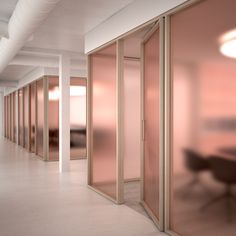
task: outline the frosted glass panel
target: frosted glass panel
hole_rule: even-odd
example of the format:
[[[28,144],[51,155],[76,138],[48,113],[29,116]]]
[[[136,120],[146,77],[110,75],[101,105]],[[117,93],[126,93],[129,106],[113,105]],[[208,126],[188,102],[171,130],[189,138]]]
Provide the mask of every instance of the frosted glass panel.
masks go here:
[[[12,96],[10,93],[9,98],[9,129],[10,135],[9,133],[9,138],[12,142]]]
[[[140,79],[141,72],[140,71],[140,62],[133,60],[124,60],[124,133],[125,141],[124,139],[125,144],[124,151],[124,179],[128,180],[140,178],[140,125],[141,121],[140,116],[140,90],[141,92],[140,84],[141,80]]]
[[[11,117],[12,115],[11,122],[11,138],[14,143],[15,141],[14,131],[15,115],[15,105],[14,101],[15,103],[15,97],[13,92],[11,95]]]
[[[93,89],[92,98],[93,110],[92,114],[93,126],[93,142],[92,165],[92,186],[113,198],[116,199],[116,187],[117,183],[116,176],[116,44],[111,45],[91,55],[91,76]]]
[[[24,147],[27,149],[29,149],[29,89],[28,89],[29,87],[28,86],[23,88],[24,96]]]
[[[18,92],[18,123],[19,121],[18,126],[18,131],[19,145],[24,146],[24,130],[23,121],[24,117],[23,108],[23,89],[19,89]]]
[[[159,122],[159,83],[159,29],[157,29],[152,35],[144,44],[144,110],[145,130],[144,153],[144,201],[155,216],[159,219],[159,135],[160,137],[159,129],[160,131]]]
[[[236,0],[206,0],[185,9],[171,16],[171,71],[173,86],[173,145],[171,187],[171,202],[170,213],[172,230],[184,236],[215,236],[219,235],[235,236],[236,226],[235,190],[233,186],[236,182],[236,92],[236,64],[235,58],[226,57],[220,51],[220,46],[227,40],[235,36],[236,22],[235,14]],[[230,53],[235,53],[235,49],[229,49]]]
[[[44,151],[44,144],[43,146],[44,140],[44,83],[43,79],[41,79],[36,82],[37,86],[37,133],[36,131],[37,139],[36,150],[38,155],[41,157],[43,157]]]
[[[30,150],[31,152],[35,152],[36,150],[35,136],[36,136],[36,103],[36,82],[35,82],[30,85]]]
[[[58,77],[49,77],[48,80],[48,86],[49,90],[48,94],[49,99],[48,108],[48,117],[49,137],[49,160],[59,160],[59,81]]]
[[[4,96],[4,137],[7,137],[7,107],[6,100],[6,96]]]
[[[86,156],[86,79],[80,78],[71,78],[70,83],[70,153],[71,159],[76,159],[85,158]]]

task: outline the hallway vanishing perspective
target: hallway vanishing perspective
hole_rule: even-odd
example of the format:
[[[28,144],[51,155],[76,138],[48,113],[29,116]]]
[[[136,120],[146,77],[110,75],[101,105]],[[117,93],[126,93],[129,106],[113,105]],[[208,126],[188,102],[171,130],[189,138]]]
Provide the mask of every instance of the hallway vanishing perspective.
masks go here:
[[[74,160],[70,162],[70,172],[59,174],[57,162],[43,162],[34,155],[29,153],[22,148],[13,143],[2,138],[0,141],[0,203],[0,235],[3,236],[50,236],[54,235],[61,236],[129,236],[133,235],[138,236],[157,236],[166,235],[163,233],[159,233],[151,220],[128,207],[124,205],[116,205],[110,201],[98,195],[87,187],[86,182],[87,169],[86,171],[86,160]]]
[[[236,33],[235,0],[71,0],[0,0],[0,236],[236,236],[236,226],[236,58]]]

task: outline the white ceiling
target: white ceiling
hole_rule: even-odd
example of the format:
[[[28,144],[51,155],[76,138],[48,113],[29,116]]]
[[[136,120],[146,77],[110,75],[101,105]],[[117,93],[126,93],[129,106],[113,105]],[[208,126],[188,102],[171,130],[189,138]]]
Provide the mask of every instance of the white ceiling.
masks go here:
[[[15,8],[15,6],[18,0],[0,0],[0,20],[8,22],[11,16],[13,11]]]
[[[133,0],[80,0],[61,0],[49,16],[33,34],[33,37],[29,41],[25,43],[23,50],[39,51],[39,50],[47,52],[47,50],[54,51],[69,51],[75,53],[80,53],[84,54],[84,35],[89,31],[104,21],[112,15],[132,2]],[[0,79],[18,80],[24,77],[29,71],[34,69],[34,67],[22,66],[8,66],[0,75]],[[0,20],[2,16],[9,19],[14,9],[17,0],[0,0]]]
[[[18,81],[19,80],[23,77],[27,75],[30,72],[35,69],[35,67],[29,66],[10,65],[1,73],[1,79],[4,80]]]

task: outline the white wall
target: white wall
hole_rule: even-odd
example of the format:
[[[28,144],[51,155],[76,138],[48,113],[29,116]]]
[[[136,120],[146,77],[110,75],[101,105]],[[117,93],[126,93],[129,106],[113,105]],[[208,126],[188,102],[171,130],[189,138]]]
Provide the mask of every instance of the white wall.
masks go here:
[[[140,152],[140,144],[141,134],[140,125],[141,121],[140,114],[140,98],[141,94],[140,93],[141,89],[140,66],[140,61],[125,60],[124,63],[124,137],[125,135],[124,142],[125,142],[124,149],[124,177],[126,180],[140,178],[140,162],[141,157]]]
[[[145,23],[151,20],[173,8],[188,0],[137,0],[132,3],[123,9],[112,16],[110,18],[99,25],[85,35],[85,54],[104,44],[116,38]]]

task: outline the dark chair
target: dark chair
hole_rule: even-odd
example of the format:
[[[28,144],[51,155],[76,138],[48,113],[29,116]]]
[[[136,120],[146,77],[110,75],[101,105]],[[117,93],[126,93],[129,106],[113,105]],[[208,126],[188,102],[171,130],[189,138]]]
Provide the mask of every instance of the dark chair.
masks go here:
[[[200,184],[200,180],[199,175],[202,171],[209,170],[209,166],[208,159],[204,158],[201,154],[195,151],[188,149],[184,149],[183,152],[184,152],[185,164],[186,168],[193,174],[193,178],[190,182],[185,185],[185,192],[183,195],[183,197],[188,197],[186,196],[190,194],[190,189],[192,189],[198,184]],[[205,186],[201,184],[203,188]]]
[[[213,176],[216,180],[221,182],[225,184],[225,189],[224,193],[212,199],[208,202],[202,206],[202,210],[206,209],[209,206],[222,200],[225,200],[226,203],[227,219],[230,222],[232,219],[232,204],[231,200],[235,201],[236,200],[236,196],[233,195],[232,190],[232,185],[236,184],[236,161],[227,159],[223,157],[217,156],[210,156],[209,159],[210,166]]]

